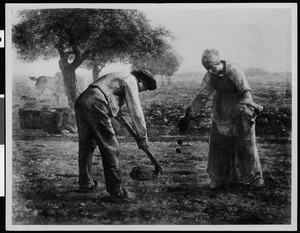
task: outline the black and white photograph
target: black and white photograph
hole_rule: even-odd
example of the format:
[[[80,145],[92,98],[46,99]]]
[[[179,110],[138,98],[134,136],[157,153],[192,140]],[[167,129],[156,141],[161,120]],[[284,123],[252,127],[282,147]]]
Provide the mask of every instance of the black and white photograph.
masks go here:
[[[192,231],[215,230],[293,231],[297,229],[297,105],[297,3],[171,3],[59,4],[5,3],[6,133],[6,219],[6,229],[26,231],[43,230],[91,230],[104,231],[153,230],[157,231],[174,230]]]

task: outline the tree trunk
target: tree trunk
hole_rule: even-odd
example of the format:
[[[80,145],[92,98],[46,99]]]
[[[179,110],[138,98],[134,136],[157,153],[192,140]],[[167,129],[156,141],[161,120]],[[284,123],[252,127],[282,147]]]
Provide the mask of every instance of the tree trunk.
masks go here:
[[[79,96],[80,93],[79,92],[76,78],[75,71],[78,66],[73,66],[75,65],[70,64],[65,61],[61,59],[59,62],[60,69],[62,73],[65,90],[68,100],[68,104],[71,109],[74,109],[74,105],[76,100]]]
[[[99,69],[97,64],[95,63],[94,62],[92,69],[92,73],[93,79],[94,81],[98,79],[99,77],[100,69]]]
[[[94,81],[98,79],[99,77],[100,72],[101,72],[105,65],[100,65],[96,63],[94,63],[92,69],[92,73],[93,79]]]

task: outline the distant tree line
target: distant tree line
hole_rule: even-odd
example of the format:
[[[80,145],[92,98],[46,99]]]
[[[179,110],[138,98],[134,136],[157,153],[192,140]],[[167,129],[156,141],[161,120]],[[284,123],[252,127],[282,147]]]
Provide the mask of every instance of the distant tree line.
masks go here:
[[[292,75],[292,73],[287,71],[277,72],[270,72],[265,70],[261,68],[248,68],[244,70],[245,74],[245,75],[249,76],[262,75],[273,75],[285,77],[288,79],[290,79]]]
[[[251,76],[260,75],[264,75],[269,74],[269,72],[264,70],[265,69],[259,68],[247,68],[246,70],[245,68],[245,72],[244,70],[246,76]]]

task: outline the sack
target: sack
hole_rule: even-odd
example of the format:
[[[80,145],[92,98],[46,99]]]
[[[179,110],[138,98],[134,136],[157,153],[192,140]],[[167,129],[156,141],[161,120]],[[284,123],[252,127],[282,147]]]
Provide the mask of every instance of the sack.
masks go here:
[[[263,107],[257,104],[253,103],[245,103],[241,102],[236,106],[235,110],[231,119],[231,130],[230,134],[237,136],[243,134],[247,133],[251,128],[254,125],[256,117],[260,114],[263,109]]]

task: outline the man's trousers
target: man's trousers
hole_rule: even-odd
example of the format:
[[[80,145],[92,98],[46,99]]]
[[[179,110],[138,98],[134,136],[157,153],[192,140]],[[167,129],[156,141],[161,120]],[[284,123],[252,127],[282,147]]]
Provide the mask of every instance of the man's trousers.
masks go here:
[[[98,87],[90,87],[79,96],[75,103],[75,109],[79,140],[79,187],[88,187],[94,184],[92,176],[92,165],[93,153],[97,145],[98,146],[101,154],[103,166],[107,192],[111,194],[119,192],[121,189],[121,178],[120,167],[118,158],[119,154],[119,145],[115,135],[111,120],[111,116],[108,103],[105,96]]]

